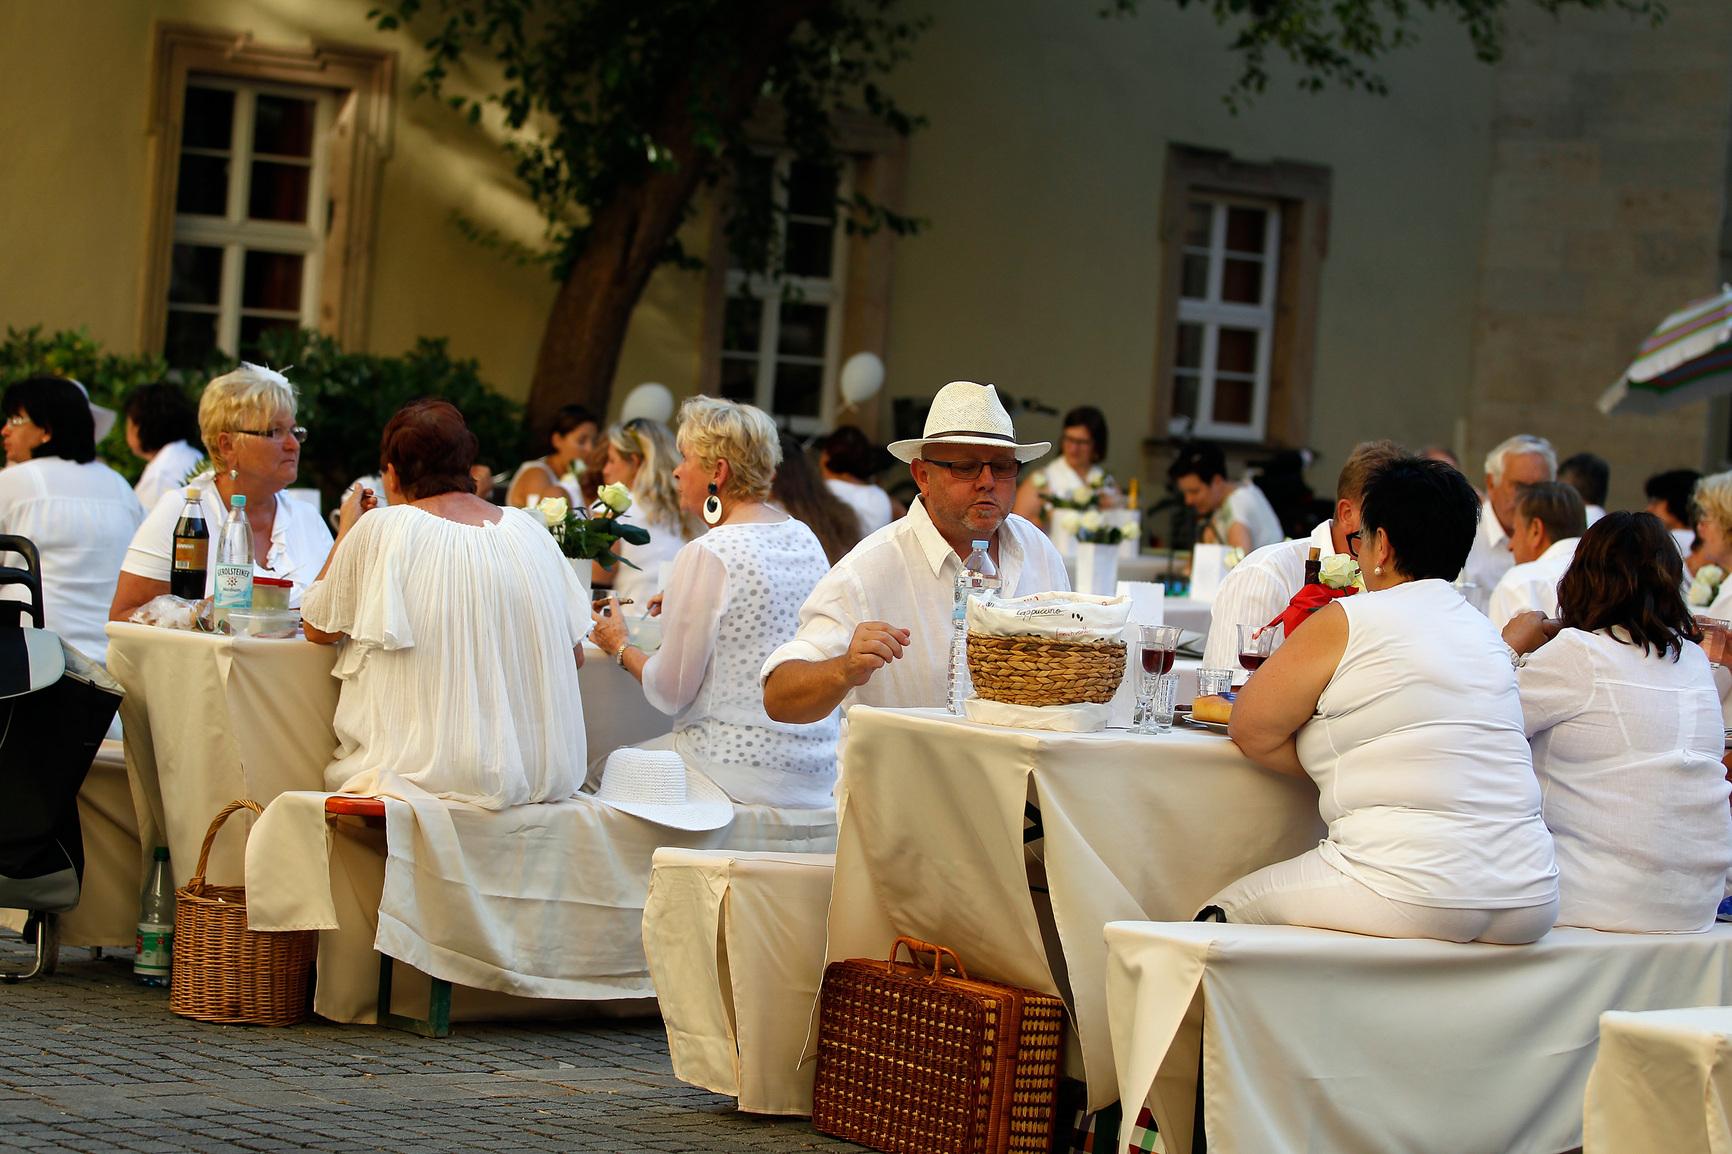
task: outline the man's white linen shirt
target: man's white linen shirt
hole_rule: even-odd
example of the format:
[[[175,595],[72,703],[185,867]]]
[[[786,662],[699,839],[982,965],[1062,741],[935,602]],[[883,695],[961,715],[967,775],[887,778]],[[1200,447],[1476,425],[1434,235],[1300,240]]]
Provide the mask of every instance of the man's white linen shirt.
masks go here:
[[[1310,547],[1318,547],[1321,557],[1335,553],[1331,520],[1324,520],[1307,538],[1280,542],[1253,551],[1227,573],[1211,606],[1211,623],[1204,649],[1203,668],[1232,669],[1238,666],[1237,624],[1265,625],[1283,611],[1304,584],[1304,567]]]
[[[1553,543],[1538,559],[1513,565],[1500,580],[1492,594],[1488,611],[1491,622],[1500,631],[1512,618],[1520,613],[1537,610],[1549,617],[1555,616],[1558,610],[1557,584],[1569,567],[1580,538],[1570,538]]]
[[[760,682],[788,660],[822,661],[845,655],[859,622],[878,620],[910,630],[912,636],[903,656],[877,671],[865,685],[853,688],[842,702],[844,708],[859,704],[890,707],[940,707],[946,702],[955,581],[963,563],[932,522],[922,500],[915,499],[907,515],[865,538],[830,570],[801,607],[798,634],[771,654],[760,672]],[[1045,534],[1031,522],[1012,513],[996,533],[1001,595],[1008,598],[1046,591],[1069,591],[1070,583],[1062,558]]]
[[[1508,536],[1499,522],[1489,500],[1483,500],[1477,531],[1464,566],[1463,577],[1478,587],[1478,597],[1468,599],[1482,606],[1488,605],[1490,596],[1503,576],[1514,564]]]

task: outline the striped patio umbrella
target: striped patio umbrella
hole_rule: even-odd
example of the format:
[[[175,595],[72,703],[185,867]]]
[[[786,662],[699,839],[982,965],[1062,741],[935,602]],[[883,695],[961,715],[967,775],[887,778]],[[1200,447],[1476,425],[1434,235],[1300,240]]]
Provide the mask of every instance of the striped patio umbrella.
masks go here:
[[[1732,392],[1732,286],[1724,286],[1718,295],[1691,303],[1667,317],[1644,342],[1636,358],[1622,378],[1603,393],[1596,404],[1603,413],[1653,413]]]

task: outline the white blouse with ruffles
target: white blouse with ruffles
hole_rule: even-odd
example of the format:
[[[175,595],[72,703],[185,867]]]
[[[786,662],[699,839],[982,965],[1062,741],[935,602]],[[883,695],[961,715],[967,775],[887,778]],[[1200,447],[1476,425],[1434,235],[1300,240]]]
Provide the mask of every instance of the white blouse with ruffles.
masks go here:
[[[585,728],[574,651],[590,629],[583,589],[540,519],[520,509],[505,509],[499,522],[478,526],[461,524],[408,505],[373,510],[362,517],[336,552],[328,574],[305,595],[302,617],[320,630],[347,633],[334,673],[343,682],[335,722],[340,747],[324,772],[327,789],[404,796],[399,780],[436,796],[492,809],[569,797],[582,785],[586,762]]]

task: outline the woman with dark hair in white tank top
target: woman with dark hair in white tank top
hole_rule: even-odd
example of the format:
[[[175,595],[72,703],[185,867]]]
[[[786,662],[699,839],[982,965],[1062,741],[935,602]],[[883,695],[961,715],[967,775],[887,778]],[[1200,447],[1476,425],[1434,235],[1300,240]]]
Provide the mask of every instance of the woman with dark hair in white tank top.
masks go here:
[[[1239,693],[1231,721],[1231,736],[1251,759],[1276,772],[1308,775],[1317,783],[1328,836],[1316,849],[1238,880],[1209,901],[1231,922],[1306,925],[1372,935],[1518,944],[1534,941],[1551,929],[1558,912],[1558,874],[1525,733],[1521,703],[1508,652],[1490,622],[1452,588],[1474,538],[1480,501],[1457,469],[1409,457],[1386,465],[1366,486],[1357,554],[1368,592],[1332,602],[1295,631]]]

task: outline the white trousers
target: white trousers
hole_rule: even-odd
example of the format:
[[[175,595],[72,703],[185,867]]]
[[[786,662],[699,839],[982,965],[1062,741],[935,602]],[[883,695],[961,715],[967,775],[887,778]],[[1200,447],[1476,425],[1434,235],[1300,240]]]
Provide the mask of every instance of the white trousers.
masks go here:
[[[1316,848],[1295,858],[1271,865],[1235,882],[1210,899],[1208,904],[1222,908],[1229,923],[1301,925],[1390,938],[1429,938],[1458,942],[1478,941],[1496,944],[1525,944],[1541,938],[1554,924],[1559,907],[1557,898],[1538,906],[1488,910],[1423,906],[1390,900],[1336,868]]]

